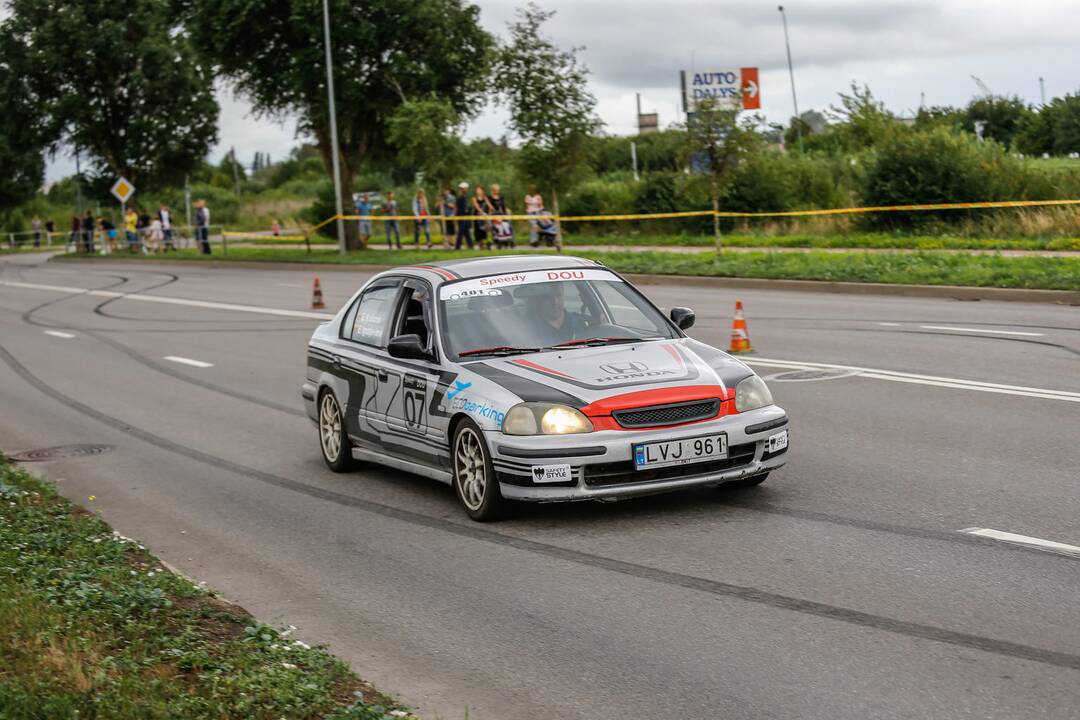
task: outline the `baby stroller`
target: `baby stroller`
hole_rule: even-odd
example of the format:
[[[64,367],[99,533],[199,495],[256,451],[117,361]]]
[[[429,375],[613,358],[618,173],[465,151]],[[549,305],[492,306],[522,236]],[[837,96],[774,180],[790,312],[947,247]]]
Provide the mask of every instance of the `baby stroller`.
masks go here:
[[[491,223],[493,238],[497,249],[514,248],[515,244],[512,224],[508,219],[494,218]]]
[[[537,229],[537,240],[536,247],[543,243],[548,247],[552,247],[556,246],[557,234],[557,228],[555,223],[550,214],[543,214],[536,217]]]

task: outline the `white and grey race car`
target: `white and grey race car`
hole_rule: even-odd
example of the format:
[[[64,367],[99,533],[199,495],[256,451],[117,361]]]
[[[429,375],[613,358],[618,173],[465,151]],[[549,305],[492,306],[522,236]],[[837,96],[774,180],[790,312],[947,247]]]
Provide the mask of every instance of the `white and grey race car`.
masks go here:
[[[696,317],[689,308],[673,308],[667,318],[622,276],[592,261],[573,257],[498,256],[395,268],[375,276],[329,321],[317,328],[309,342],[306,380],[301,387],[308,415],[316,423],[323,459],[333,471],[346,471],[357,461],[378,463],[452,484],[467,514],[476,521],[497,518],[508,500],[563,501],[612,499],[729,482],[756,484],[787,461],[788,419],[760,378],[740,360],[683,334]]]

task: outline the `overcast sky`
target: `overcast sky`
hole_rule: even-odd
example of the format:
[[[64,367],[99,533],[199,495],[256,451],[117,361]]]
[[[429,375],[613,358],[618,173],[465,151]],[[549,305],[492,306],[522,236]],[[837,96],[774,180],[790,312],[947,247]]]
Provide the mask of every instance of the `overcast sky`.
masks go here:
[[[995,94],[1018,95],[1032,104],[1040,102],[1039,77],[1044,77],[1047,98],[1080,91],[1080,0],[795,0],[786,7],[800,110],[827,108],[852,81],[865,84],[892,110],[903,114],[917,110],[922,92],[927,105],[965,105],[977,91],[972,75],[980,77]],[[625,135],[635,129],[635,92],[642,92],[643,111],[658,111],[662,127],[680,119],[678,73],[680,69],[708,70],[756,66],[761,70],[762,111],[771,121],[786,122],[793,112],[781,20],[775,2],[678,0],[542,0],[541,7],[557,11],[547,30],[559,45],[585,47],[580,56],[592,72],[592,88],[608,132]],[[219,145],[210,155],[215,162],[234,144],[241,162],[249,163],[257,150],[280,160],[296,142],[293,125],[254,120],[245,101],[223,89],[218,93],[222,107]],[[517,0],[480,0],[482,22],[489,31],[504,37]],[[503,113],[490,109],[469,125],[469,137],[500,137],[505,131]],[[49,179],[58,179],[74,170],[70,158],[58,158],[49,164]]]

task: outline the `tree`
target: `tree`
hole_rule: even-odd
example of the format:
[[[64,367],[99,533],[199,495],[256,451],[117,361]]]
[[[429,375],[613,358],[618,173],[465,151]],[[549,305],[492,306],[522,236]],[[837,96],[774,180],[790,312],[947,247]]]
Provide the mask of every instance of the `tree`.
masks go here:
[[[25,48],[15,42],[5,23],[0,25],[0,97],[4,98],[4,108],[0,115],[0,174],[0,213],[14,208],[33,197],[42,184],[44,176],[43,152],[46,142],[41,116],[37,109],[39,102],[26,78],[27,61]]]
[[[576,60],[579,47],[564,52],[542,33],[542,25],[555,14],[541,9],[531,1],[524,9],[518,9],[517,21],[509,23],[510,42],[500,50],[496,64],[495,84],[509,107],[511,128],[524,142],[516,158],[519,171],[526,177],[550,191],[555,215],[559,214],[558,191],[568,189],[588,171],[589,138],[603,126],[594,111],[596,101],[588,88],[588,70]],[[561,223],[557,223],[557,245],[561,249]]]
[[[1055,98],[1048,104],[1024,118],[1016,137],[1016,147],[1021,153],[1037,156],[1045,154],[1064,155],[1080,152],[1080,95],[1068,95],[1063,98]]]
[[[1008,147],[1012,145],[1015,137],[1027,118],[1033,111],[1018,97],[986,96],[977,98],[971,101],[964,112],[963,127],[969,132],[976,133],[976,126],[981,122],[983,139],[993,139]]]
[[[691,118],[687,122],[687,147],[691,169],[698,169],[708,175],[713,213],[713,225],[716,250],[720,252],[722,244],[719,216],[719,197],[736,162],[760,142],[759,136],[750,127],[738,124],[738,108],[711,98],[698,103]]]
[[[365,0],[361,2],[330,0],[335,94],[343,206],[352,207],[353,177],[365,162],[390,156],[390,120],[402,103],[433,94],[443,99],[459,116],[470,116],[479,108],[483,98],[492,39],[479,25],[479,9],[460,0]],[[328,174],[333,170],[327,94],[322,4],[316,0],[190,0],[189,27],[220,69],[252,103],[257,114],[285,119],[296,117],[299,132],[313,136]],[[360,248],[356,225],[346,224],[348,248]]]
[[[12,0],[9,5],[12,12],[3,34],[27,49],[27,82],[40,101],[38,110],[47,121],[53,142],[65,141],[89,154],[96,171],[124,175],[141,188],[155,188],[180,179],[200,161],[217,138],[218,107],[214,98],[210,69],[175,22],[168,0],[129,0],[121,4],[112,0]]]

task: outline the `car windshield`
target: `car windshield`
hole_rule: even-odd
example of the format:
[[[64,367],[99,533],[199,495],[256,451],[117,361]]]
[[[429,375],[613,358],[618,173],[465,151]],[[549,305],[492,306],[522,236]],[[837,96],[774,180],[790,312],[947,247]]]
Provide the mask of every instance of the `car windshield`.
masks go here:
[[[521,354],[556,347],[567,350],[600,345],[638,342],[676,336],[667,320],[633,288],[608,270],[590,269],[532,271],[469,279],[442,285],[439,296],[444,312],[446,342],[452,355],[464,358]]]

